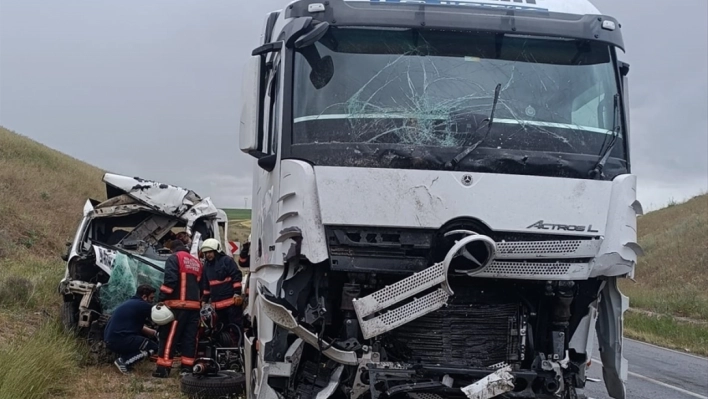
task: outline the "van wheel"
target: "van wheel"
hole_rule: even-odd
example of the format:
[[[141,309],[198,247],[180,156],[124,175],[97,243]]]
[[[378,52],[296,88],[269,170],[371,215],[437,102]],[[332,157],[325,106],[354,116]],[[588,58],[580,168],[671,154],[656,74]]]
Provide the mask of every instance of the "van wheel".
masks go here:
[[[212,376],[199,376],[191,374],[184,375],[181,379],[181,392],[185,394],[191,399],[223,398],[234,397],[243,393],[245,389],[245,378],[243,374],[232,372],[220,372]]]
[[[63,302],[62,306],[61,315],[61,319],[64,330],[66,333],[75,335],[77,331],[78,327],[79,310],[78,309],[77,302],[73,300]]]

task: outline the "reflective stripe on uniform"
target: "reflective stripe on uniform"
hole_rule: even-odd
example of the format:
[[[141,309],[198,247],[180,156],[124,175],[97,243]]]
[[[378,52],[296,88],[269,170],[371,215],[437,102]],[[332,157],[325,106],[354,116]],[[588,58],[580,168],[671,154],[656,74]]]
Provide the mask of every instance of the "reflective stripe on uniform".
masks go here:
[[[171,368],[172,366],[171,352],[173,340],[177,328],[178,322],[176,319],[172,324],[169,335],[168,335],[164,351],[163,357],[158,358],[157,365]]]
[[[223,284],[232,280],[231,277],[227,277],[223,280],[211,280],[209,281],[209,285],[212,286]]]
[[[234,299],[233,297],[227,299],[215,302],[212,302],[212,305],[215,309],[220,310],[226,308],[235,304]]]
[[[174,300],[167,300],[163,302],[170,308],[181,309],[201,309],[201,305],[199,301]]]

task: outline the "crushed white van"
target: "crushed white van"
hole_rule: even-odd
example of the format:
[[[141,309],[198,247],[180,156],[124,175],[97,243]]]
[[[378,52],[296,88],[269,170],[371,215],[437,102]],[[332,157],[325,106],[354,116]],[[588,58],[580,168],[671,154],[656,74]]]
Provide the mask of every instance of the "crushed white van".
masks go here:
[[[150,284],[158,288],[162,281],[165,263],[171,252],[164,246],[176,232],[185,231],[191,234],[193,244],[214,237],[223,243],[224,248],[231,248],[228,241],[228,218],[223,210],[217,209],[209,197],[203,198],[191,190],[176,186],[138,178],[106,173],[103,177],[106,187],[107,201],[88,199],[84,206],[83,215],[72,242],[67,242],[67,252],[62,257],[66,264],[65,274],[59,285],[59,292],[63,299],[62,319],[65,329],[85,334],[93,322],[107,317],[117,305],[134,294],[137,286],[141,284]],[[199,245],[191,244],[191,252],[196,253]]]

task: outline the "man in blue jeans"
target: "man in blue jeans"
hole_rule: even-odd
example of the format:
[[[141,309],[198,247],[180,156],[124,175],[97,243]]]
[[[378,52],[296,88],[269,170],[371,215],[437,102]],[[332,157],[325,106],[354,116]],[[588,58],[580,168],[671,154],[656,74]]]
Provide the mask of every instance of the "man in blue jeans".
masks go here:
[[[122,373],[127,374],[135,363],[157,352],[158,344],[147,337],[158,338],[156,331],[145,326],[145,321],[150,317],[156,289],[148,285],[142,285],[137,288],[135,295],[117,307],[114,311],[106,326],[104,334],[104,340],[108,349],[120,356],[114,363]]]

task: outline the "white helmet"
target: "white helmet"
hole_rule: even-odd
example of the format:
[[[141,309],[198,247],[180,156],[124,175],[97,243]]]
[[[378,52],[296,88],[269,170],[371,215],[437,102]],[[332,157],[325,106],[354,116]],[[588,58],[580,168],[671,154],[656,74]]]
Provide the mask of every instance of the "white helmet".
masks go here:
[[[221,247],[219,241],[213,238],[209,238],[203,242],[199,250],[203,252],[208,251],[212,251],[221,252]]]
[[[164,305],[163,306],[153,305],[151,312],[151,318],[154,323],[161,326],[167,324],[171,322],[175,319],[173,313],[168,307]]]

